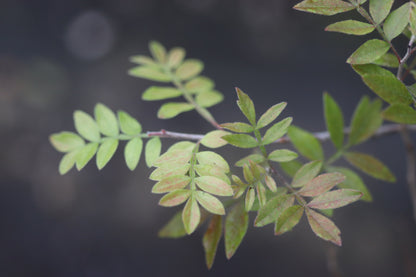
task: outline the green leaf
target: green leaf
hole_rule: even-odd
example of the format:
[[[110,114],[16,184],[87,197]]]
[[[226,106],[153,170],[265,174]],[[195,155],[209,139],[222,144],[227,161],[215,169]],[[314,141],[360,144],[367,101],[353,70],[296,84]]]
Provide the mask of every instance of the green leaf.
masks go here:
[[[248,226],[248,221],[249,219],[248,214],[245,210],[244,205],[240,202],[233,207],[229,212],[226,218],[225,223],[225,250],[227,259],[230,259],[235,253],[237,249],[241,243],[246,233]]]
[[[181,164],[176,166],[173,164],[167,164],[169,165],[159,167],[154,170],[149,177],[150,180],[156,181],[160,181],[169,177],[176,175],[184,175],[188,172],[190,168],[190,164],[186,164]]]
[[[206,164],[207,165],[212,165],[220,167],[223,171],[225,173],[229,173],[230,169],[228,164],[223,157],[216,153],[211,151],[203,151],[198,153],[197,152],[196,156],[198,163],[202,165]]]
[[[185,49],[184,49],[180,47],[175,47],[170,50],[167,57],[167,65],[171,68],[177,68],[182,62],[186,54]]]
[[[284,210],[278,218],[275,225],[275,235],[280,235],[291,230],[297,225],[301,218],[303,214],[304,209],[303,207],[298,205],[294,205]]]
[[[166,87],[152,86],[145,90],[145,91],[142,95],[142,100],[149,101],[161,100],[179,97],[180,96],[182,95],[182,92],[175,88],[171,87]]]
[[[96,159],[97,168],[100,170],[108,163],[113,156],[117,148],[119,143],[118,139],[108,138],[110,139],[107,139],[102,143],[98,149]],[[132,164],[128,165],[129,166]]]
[[[162,147],[160,138],[158,137],[154,137],[150,139],[149,140],[146,144],[145,151],[145,158],[146,164],[149,168],[153,166],[153,162],[157,159],[159,158],[161,151],[161,147]]]
[[[151,58],[147,56],[141,55],[134,55],[136,56],[131,56],[129,59],[131,62],[143,65],[158,67],[159,65]]]
[[[399,67],[399,62],[397,58],[394,54],[390,53],[385,53],[384,55],[377,59],[372,62],[374,64],[386,67],[397,68]]]
[[[64,152],[70,152],[81,147],[85,145],[84,141],[81,137],[76,134],[72,132],[68,132],[64,131],[64,132],[57,133],[50,136],[50,141],[53,146],[57,151]]]
[[[243,133],[250,133],[254,131],[254,129],[252,126],[245,123],[239,122],[234,122],[232,123],[224,123],[220,125],[221,127],[229,130],[234,132]]]
[[[259,154],[251,154],[241,159],[234,164],[239,167],[241,167],[245,165],[243,164],[248,164],[250,160],[251,161],[255,163],[259,164],[265,161],[265,159],[263,155]]]
[[[231,196],[233,195],[233,191],[231,186],[222,180],[213,176],[203,176],[195,178],[195,182],[198,186],[201,189],[209,193],[220,196]]]
[[[118,112],[118,117],[120,125],[120,128],[122,132],[128,135],[137,135],[141,133],[142,132],[142,128],[140,123],[135,119],[125,112],[121,111]]]
[[[203,71],[204,65],[201,61],[194,59],[188,59],[183,62],[176,70],[175,75],[182,80],[188,80],[198,75]]]
[[[292,187],[302,187],[307,183],[309,182],[318,175],[322,167],[322,162],[320,161],[313,161],[303,165],[303,166],[296,171],[292,180]]]
[[[231,134],[223,136],[222,135],[222,139],[228,142],[228,143],[237,147],[244,148],[253,148],[258,146],[259,144],[257,140],[253,137],[249,135],[243,134]]]
[[[128,168],[132,171],[136,168],[139,162],[141,153],[142,152],[143,144],[142,139],[138,137],[132,139],[126,144],[124,154],[125,160]]]
[[[197,228],[200,221],[201,216],[200,214],[200,210],[196,200],[194,196],[191,196],[188,200],[183,210],[182,214],[182,218],[185,229],[188,235],[194,232],[196,228]]]
[[[151,41],[149,44],[149,48],[151,53],[155,60],[159,61],[161,63],[165,63],[166,57],[166,51],[163,45],[156,41]]]
[[[201,191],[197,191],[195,196],[198,202],[203,208],[209,212],[214,214],[223,215],[225,214],[225,210],[223,205],[219,199],[215,197],[208,193]]]
[[[83,147],[78,150],[76,156],[76,166],[77,170],[81,170],[92,158],[96,153],[98,148],[98,145],[100,144],[93,142],[95,143],[89,143],[87,144]]]
[[[95,106],[94,112],[96,121],[98,126],[101,133],[107,136],[113,137],[118,136],[119,132],[118,122],[116,117],[113,111],[111,110],[106,106],[100,103]]]
[[[179,189],[183,189],[188,185],[191,180],[192,179],[188,176],[178,175],[174,175],[163,179],[154,185],[152,189],[152,193],[158,194],[163,193],[174,191]]]
[[[376,39],[372,39],[367,41],[362,45],[347,59],[347,63],[354,64],[365,64],[370,63],[384,55],[388,51],[390,47],[389,43],[386,42],[381,40]]]
[[[202,240],[205,254],[206,266],[207,264],[208,269],[211,269],[216,255],[218,244],[221,238],[222,234],[222,217],[218,215],[214,215],[211,220],[205,233]]]
[[[399,123],[404,124],[416,124],[416,110],[415,110],[409,106],[404,104],[393,104],[383,111],[383,117],[388,120]]]
[[[206,77],[202,76],[198,76],[189,81],[185,84],[185,89],[192,93],[199,93],[207,91],[211,91],[214,87],[215,86],[214,82],[210,79]]]
[[[255,199],[255,191],[253,187],[249,187],[249,188],[246,193],[245,202],[245,209],[247,212],[251,210],[253,206]]]
[[[276,140],[280,138],[287,133],[289,127],[292,122],[293,118],[289,117],[282,120],[275,124],[267,130],[262,140],[262,144],[265,145],[275,142]]]
[[[327,93],[325,93],[323,98],[324,106],[324,112],[326,125],[328,130],[330,134],[331,139],[338,150],[343,146],[344,136],[344,131],[343,133],[344,125],[344,121],[342,112],[336,101]]]
[[[343,245],[342,244],[340,233],[341,233],[339,229],[331,220],[324,216],[310,209],[306,209],[306,214],[311,228],[316,235],[324,240],[329,241],[339,246]]]
[[[275,222],[284,210],[293,205],[294,201],[294,196],[290,196],[285,194],[279,195],[271,199],[263,206],[259,210],[256,218],[254,224],[257,227],[261,227],[271,223]]]
[[[340,189],[324,193],[316,197],[306,205],[310,208],[319,209],[333,209],[345,206],[360,199],[362,195],[360,191],[349,189]]]
[[[329,167],[326,169],[330,172],[338,172],[342,174],[346,177],[345,181],[340,184],[338,184],[338,187],[341,188],[352,189],[360,191],[363,195],[360,200],[370,202],[372,201],[372,197],[370,193],[360,176],[359,176],[353,171],[347,168],[341,167]]]
[[[279,162],[287,162],[296,159],[298,156],[299,155],[295,152],[285,149],[278,149],[280,150],[275,150],[269,154],[268,159],[272,161]]]
[[[314,178],[303,186],[298,192],[300,195],[310,197],[314,197],[319,195],[328,191],[338,184],[342,183],[345,179],[345,176],[340,173],[325,173],[327,174],[322,174]]]
[[[371,15],[376,24],[380,24],[388,15],[390,11],[393,4],[394,0],[370,0],[369,9]]]
[[[180,102],[176,103],[172,102],[170,103],[166,103],[161,106],[157,114],[158,118],[163,119],[169,119],[174,117],[184,112],[190,111],[194,109],[194,105],[187,103],[182,103]]]
[[[282,102],[280,103],[275,105],[268,109],[260,118],[257,123],[257,129],[263,128],[264,127],[268,125],[276,119],[281,113],[287,105],[287,103],[286,102]]]
[[[404,4],[400,7],[389,14],[389,15],[386,19],[383,25],[383,29],[386,36],[389,41],[393,40],[393,39],[401,34],[408,24],[409,20],[410,5],[409,2]]]
[[[237,95],[238,97],[237,104],[239,108],[251,124],[254,126],[256,125],[256,117],[255,108],[253,102],[248,95],[238,88],[236,88]]]
[[[179,189],[171,192],[162,197],[159,202],[159,205],[166,207],[170,207],[177,206],[183,203],[190,197],[191,193],[191,191],[186,189]]]
[[[100,140],[100,137],[99,128],[97,124],[91,116],[84,112],[79,110],[74,112],[74,120],[75,128],[80,135],[86,139],[93,142],[96,142]]]
[[[356,145],[366,140],[374,134],[378,129],[381,125],[383,121],[380,110],[382,105],[381,101],[376,100],[371,104],[368,97],[364,96],[360,101],[355,110],[351,122],[351,130],[349,136],[349,145]]]
[[[177,212],[167,224],[158,232],[158,236],[162,238],[179,238],[185,236],[186,234],[183,223],[182,218],[181,212]]]
[[[323,160],[324,156],[321,144],[312,134],[298,127],[291,125],[288,131],[288,135],[292,143],[298,152],[307,158],[311,160]]]
[[[395,183],[396,179],[389,169],[380,161],[374,157],[370,155],[358,152],[349,152],[344,154],[344,156],[348,162],[365,173],[377,179]]]
[[[203,145],[210,148],[218,148],[223,146],[227,144],[227,142],[221,138],[223,136],[231,133],[221,130],[215,130],[206,134],[200,142]]]
[[[216,91],[206,91],[198,94],[197,95],[195,100],[198,105],[205,108],[214,106],[215,105],[223,101],[223,96],[220,92]]]
[[[336,32],[338,32],[353,35],[365,35],[371,33],[375,28],[373,25],[366,23],[354,20],[344,20],[346,21],[342,21],[334,23],[330,25],[325,28],[325,31]]]
[[[169,82],[173,79],[168,75],[157,68],[149,66],[136,66],[138,67],[131,68],[128,72],[128,74],[134,77],[136,77],[146,79],[153,81],[164,82]]]
[[[59,164],[59,173],[62,175],[66,174],[69,170],[70,171],[75,164],[77,155],[78,154],[77,151],[73,151],[65,154],[62,158]]]
[[[338,0],[305,0],[299,3],[293,8],[301,11],[313,13],[322,15],[326,15],[328,16],[349,11],[355,8],[354,5],[344,1]]]

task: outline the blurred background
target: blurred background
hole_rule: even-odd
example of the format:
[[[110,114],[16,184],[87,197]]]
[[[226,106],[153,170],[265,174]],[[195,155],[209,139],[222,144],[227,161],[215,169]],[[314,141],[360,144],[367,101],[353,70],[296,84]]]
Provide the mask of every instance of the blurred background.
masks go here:
[[[271,226],[259,229],[252,227],[236,254],[230,261],[226,260],[222,241],[213,269],[208,271],[205,266],[200,232],[179,240],[158,239],[157,232],[176,211],[157,206],[160,195],[150,194],[152,183],[147,178],[150,172],[143,163],[135,172],[126,169],[120,149],[104,170],[98,172],[93,161],[81,172],[74,170],[61,177],[58,172],[58,164],[62,155],[52,148],[48,140],[49,134],[65,130],[73,131],[72,112],[78,108],[92,114],[95,103],[101,102],[115,110],[122,109],[139,119],[146,131],[165,129],[172,131],[204,133],[212,128],[193,113],[186,113],[175,119],[162,121],[155,118],[160,103],[145,103],[140,100],[142,92],[153,83],[128,76],[125,72],[134,65],[127,61],[131,55],[148,54],[147,44],[151,40],[158,40],[167,47],[184,46],[190,57],[205,61],[204,74],[215,80],[217,89],[224,93],[226,101],[211,109],[218,122],[243,120],[235,105],[234,87],[238,86],[252,97],[260,114],[271,105],[283,101],[289,102],[283,116],[294,116],[294,124],[312,131],[321,131],[325,128],[322,111],[322,93],[327,90],[341,105],[348,122],[361,95],[372,95],[344,60],[362,43],[364,39],[323,32],[324,26],[346,17],[342,15],[334,19],[297,12],[290,8],[298,1],[246,0],[70,0],[0,0],[0,276],[118,277],[130,276],[330,276],[327,267],[328,244],[317,238],[308,227],[305,220],[291,232],[280,237],[275,237]],[[383,160],[397,176],[397,183],[391,184],[362,176],[373,194],[374,203],[355,203],[336,212],[333,219],[342,231],[343,247],[337,250],[339,271],[345,276],[416,276],[416,227],[412,217],[410,200],[405,182],[405,162],[403,146],[397,134],[366,143],[358,148]],[[246,155],[226,147],[225,152],[232,162]],[[164,150],[172,142],[165,141]]]

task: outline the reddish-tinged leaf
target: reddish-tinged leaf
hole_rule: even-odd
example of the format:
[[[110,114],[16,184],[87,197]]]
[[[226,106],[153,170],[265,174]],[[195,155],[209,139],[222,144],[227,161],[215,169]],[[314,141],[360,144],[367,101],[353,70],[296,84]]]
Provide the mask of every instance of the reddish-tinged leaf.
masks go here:
[[[246,233],[248,226],[248,221],[249,219],[248,214],[245,210],[243,203],[240,202],[233,207],[229,212],[226,218],[225,223],[225,250],[227,259],[230,259],[235,253],[237,249],[241,243]]]
[[[301,11],[313,13],[317,14],[331,16],[329,15],[334,15],[340,13],[349,11],[355,8],[354,5],[344,1],[338,0],[305,0],[299,3],[293,8]]]
[[[197,202],[194,196],[191,196],[188,200],[183,210],[182,214],[182,218],[184,226],[185,229],[188,235],[194,232],[197,227],[198,227],[200,220],[201,216],[199,207]]]
[[[260,118],[257,123],[257,129],[263,128],[272,122],[278,117],[285,107],[286,107],[287,103],[283,102],[280,103],[275,105],[268,109]]]
[[[340,231],[336,225],[332,221],[326,217],[310,209],[306,209],[306,214],[310,225],[314,233],[319,237],[323,239],[331,242],[341,247],[342,243],[340,235]]]
[[[211,176],[203,176],[195,178],[195,181],[199,188],[209,193],[220,196],[231,196],[233,195],[233,191],[230,185],[218,178]]]
[[[224,206],[223,205],[219,199],[215,197],[208,193],[201,191],[197,191],[196,194],[196,198],[199,204],[209,212],[214,214],[223,215],[225,214]]]
[[[171,192],[162,197],[159,202],[159,205],[166,207],[171,207],[179,205],[183,203],[188,199],[191,194],[190,190],[183,189],[179,189]]]
[[[237,100],[237,104],[240,109],[242,112],[253,126],[257,125],[256,124],[256,117],[255,108],[253,102],[248,95],[238,88],[236,88],[237,95],[239,100]]]
[[[271,199],[263,206],[259,210],[256,218],[254,224],[257,227],[261,227],[271,223],[275,222],[284,210],[293,205],[294,201],[294,196],[290,196],[285,194],[279,195]]]
[[[371,33],[375,28],[373,25],[366,23],[354,20],[344,20],[346,21],[337,22],[330,25],[325,28],[325,31],[338,32],[353,35],[365,35]]]
[[[319,195],[329,190],[335,186],[336,185],[344,181],[345,180],[345,176],[339,173],[325,173],[327,174],[322,174],[316,177],[309,182],[304,185],[304,186],[299,192],[300,195],[310,197],[314,197]]]
[[[216,255],[217,249],[217,247],[222,235],[222,217],[218,215],[214,215],[211,220],[205,233],[202,240],[205,253],[205,258],[208,269],[212,267]]]
[[[294,205],[284,210],[278,218],[275,225],[275,235],[280,235],[291,230],[295,226],[297,225],[301,218],[303,214],[304,209],[303,207],[298,205]]]
[[[367,154],[356,152],[351,152],[343,154],[348,162],[365,173],[375,178],[386,181],[395,183],[396,179],[389,169],[379,160],[372,156]]]
[[[220,125],[222,127],[231,131],[239,133],[249,133],[253,132],[254,128],[250,125],[242,122],[234,122],[232,123],[224,123]]]
[[[178,175],[174,175],[165,179],[163,179],[154,185],[151,192],[156,194],[170,192],[176,190],[185,188],[189,183],[191,179],[189,176]]]
[[[295,187],[301,187],[303,186],[317,176],[320,171],[322,167],[322,162],[320,161],[313,161],[303,165],[295,174],[292,180],[292,186]]]
[[[320,209],[333,209],[348,205],[349,204],[358,200],[363,195],[360,191],[349,189],[340,189],[328,192],[327,192],[318,196],[306,205],[311,208]]]

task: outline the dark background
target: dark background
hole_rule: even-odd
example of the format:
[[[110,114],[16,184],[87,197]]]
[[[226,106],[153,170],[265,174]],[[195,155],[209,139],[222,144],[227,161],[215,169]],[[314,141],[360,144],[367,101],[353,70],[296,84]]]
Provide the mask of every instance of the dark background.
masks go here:
[[[290,8],[298,1],[234,0],[121,0],[117,1],[43,0],[0,0],[0,276],[57,276],[61,277],[172,276],[330,276],[327,269],[329,244],[317,238],[308,227],[305,220],[291,232],[281,237],[274,237],[272,227],[259,229],[251,227],[241,247],[230,261],[226,261],[222,241],[213,270],[209,271],[205,268],[200,232],[179,240],[158,239],[157,232],[175,211],[157,206],[159,195],[150,194],[152,183],[146,179],[149,173],[144,164],[132,173],[126,167],[120,150],[103,171],[98,171],[92,161],[81,173],[74,170],[63,176],[58,175],[58,165],[61,155],[49,146],[48,137],[51,133],[73,129],[72,112],[81,109],[91,114],[96,103],[102,102],[114,110],[123,109],[140,120],[145,130],[166,130],[199,133],[207,132],[212,128],[193,113],[184,114],[175,119],[162,121],[155,116],[160,103],[145,103],[140,100],[141,92],[153,83],[128,76],[126,72],[132,65],[127,59],[134,54],[148,54],[147,44],[151,40],[158,40],[168,47],[183,46],[188,50],[188,57],[202,59],[205,63],[204,75],[214,78],[217,87],[225,96],[225,102],[211,109],[219,122],[243,120],[236,107],[234,87],[238,86],[253,98],[259,114],[273,104],[283,101],[290,103],[283,116],[294,116],[294,124],[312,131],[325,130],[322,112],[322,91],[329,91],[340,104],[347,122],[361,96],[372,94],[344,61],[365,39],[324,32],[323,27],[346,16],[340,15],[334,19],[297,12]],[[342,231],[343,247],[337,250],[339,267],[344,276],[416,276],[416,230],[405,180],[404,149],[397,134],[362,145],[357,149],[373,154],[385,162],[397,176],[397,183],[389,184],[363,176],[375,198],[373,203],[356,203],[336,212],[333,218]],[[226,152],[232,162],[243,155],[227,147]]]

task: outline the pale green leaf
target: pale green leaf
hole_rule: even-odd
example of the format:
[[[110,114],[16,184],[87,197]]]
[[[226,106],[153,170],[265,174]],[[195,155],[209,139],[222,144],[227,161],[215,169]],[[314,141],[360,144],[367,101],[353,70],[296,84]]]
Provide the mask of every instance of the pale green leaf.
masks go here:
[[[301,11],[313,13],[322,15],[326,15],[328,16],[349,11],[355,8],[352,4],[344,1],[338,0],[305,0],[299,3],[293,8]]]
[[[135,119],[125,112],[121,111],[118,112],[118,117],[120,125],[120,128],[122,132],[128,135],[137,135],[141,133],[142,129],[141,124]]]
[[[344,120],[342,112],[338,104],[328,93],[324,93],[323,101],[324,103],[324,113],[326,125],[328,130],[330,134],[331,139],[338,150],[343,146],[344,136]]]
[[[324,193],[316,197],[306,205],[310,208],[327,210],[325,209],[333,209],[345,206],[360,199],[362,195],[360,191],[349,189],[339,189]]]
[[[185,49],[180,47],[175,47],[170,50],[167,57],[167,65],[171,68],[177,68],[182,62],[186,54]]]
[[[224,123],[220,125],[221,127],[229,130],[234,132],[241,133],[250,133],[254,131],[254,128],[250,125],[245,123],[239,122],[234,122],[232,123]]]
[[[72,132],[68,132],[64,131],[64,132],[57,133],[50,136],[49,139],[54,148],[58,151],[63,152],[69,152],[79,148],[85,145],[84,141],[81,137],[76,134]]]
[[[338,184],[342,183],[345,179],[345,176],[340,173],[335,172],[337,173],[330,173],[322,174],[314,178],[303,186],[298,192],[300,195],[310,197],[314,197],[319,195],[328,191]]]
[[[253,102],[248,95],[238,88],[236,88],[237,95],[238,97],[237,104],[239,108],[252,125],[255,126],[256,124],[256,117],[255,108]]]
[[[416,110],[407,105],[403,104],[393,104],[386,108],[383,112],[383,117],[388,120],[398,123],[405,124],[416,124]]]
[[[223,215],[225,214],[225,210],[223,205],[219,199],[215,197],[208,193],[201,191],[197,191],[195,196],[198,202],[203,208],[209,212],[214,214]]]
[[[195,183],[197,184],[199,188],[211,194],[217,195],[220,196],[231,196],[233,195],[233,191],[231,186],[222,180],[216,177],[212,176],[201,176],[196,178],[195,179]]]
[[[142,100],[149,101],[163,100],[166,99],[174,98],[178,97],[182,95],[181,91],[175,88],[171,87],[167,87],[151,86],[143,92],[142,96]]]
[[[221,238],[222,234],[222,217],[218,215],[214,215],[211,220],[205,233],[202,240],[205,256],[206,264],[209,270],[212,267],[215,257],[217,250],[218,244]]]
[[[166,59],[166,50],[163,45],[156,41],[151,41],[149,44],[149,49],[151,53],[155,60],[159,61],[161,63],[165,63]]]
[[[80,135],[86,139],[93,142],[96,142],[100,140],[100,137],[99,128],[97,124],[91,116],[84,112],[77,110],[79,111],[75,111],[73,116],[74,120],[75,128]]]
[[[281,113],[287,105],[287,103],[286,102],[282,102],[280,103],[275,105],[268,109],[260,118],[257,123],[257,129],[263,128],[275,120]]]
[[[77,151],[76,158],[76,166],[77,170],[81,170],[93,157],[96,154],[99,144],[94,142],[95,143],[89,143],[84,146]]]
[[[374,39],[366,41],[363,45],[362,45],[347,59],[347,63],[354,64],[365,64],[370,63],[374,61],[384,55],[388,51],[390,47],[389,43],[386,42],[378,39]]]
[[[191,196],[188,200],[183,210],[182,214],[182,218],[185,229],[188,235],[194,232],[197,227],[198,227],[201,217],[200,210],[197,202],[194,196]]]
[[[104,135],[113,137],[118,136],[119,132],[118,122],[116,117],[113,111],[111,110],[106,106],[100,103],[95,106],[94,112],[95,118],[100,131]]]
[[[248,226],[248,221],[249,219],[248,214],[245,210],[243,203],[240,202],[233,207],[229,212],[226,218],[225,223],[225,250],[227,259],[230,259],[235,253],[237,249],[241,243],[246,233]]]
[[[100,170],[108,163],[113,156],[117,148],[119,143],[118,139],[109,138],[104,141],[99,147],[97,152],[96,161],[97,168]],[[131,164],[129,165],[127,166],[131,166]]]
[[[302,187],[307,183],[309,182],[318,175],[322,167],[322,162],[320,161],[313,161],[305,164],[296,171],[292,180],[292,187]]]
[[[306,214],[311,228],[316,235],[324,240],[329,241],[339,246],[343,245],[342,244],[340,233],[341,233],[339,229],[331,220],[324,216],[310,209],[306,209]]]
[[[244,148],[253,148],[258,146],[259,144],[257,140],[253,137],[249,135],[243,134],[230,134],[222,137],[222,139],[229,143],[229,144],[233,145],[237,147]]]
[[[146,144],[145,149],[145,158],[146,164],[148,167],[152,167],[155,160],[159,158],[161,152],[161,148],[162,146],[161,141],[159,137],[154,137],[150,139],[149,140]]]
[[[371,15],[376,24],[380,24],[388,15],[390,11],[393,4],[394,0],[370,0],[369,9]]]
[[[198,105],[205,108],[214,106],[215,105],[223,101],[224,96],[219,92],[217,91],[206,91],[198,94],[197,95],[195,100]]]
[[[227,144],[227,142],[221,138],[223,136],[231,133],[221,130],[215,130],[206,134],[200,142],[203,145],[210,148],[218,148],[223,146]]]
[[[294,206],[289,207],[282,212],[278,218],[275,225],[275,235],[280,235],[291,230],[297,225],[301,218],[303,214],[304,209],[303,207],[298,205],[294,205]]]
[[[287,133],[289,127],[292,122],[292,117],[288,117],[284,119],[275,124],[267,130],[265,134],[262,139],[262,144],[265,145],[275,142],[276,140],[280,138]]]
[[[146,79],[153,81],[164,82],[168,82],[172,81],[172,77],[168,75],[164,72],[160,70],[157,68],[149,66],[136,66],[138,67],[131,68],[128,72],[128,74],[134,77],[136,77]]]
[[[299,155],[295,152],[285,149],[277,149],[279,150],[275,150],[269,154],[268,159],[272,161],[279,162],[287,162],[296,159],[298,156]]]
[[[176,69],[175,74],[179,79],[184,80],[188,80],[198,75],[203,71],[204,65],[201,61],[194,59],[190,59],[186,60]]]
[[[342,21],[334,23],[330,25],[325,28],[325,31],[338,32],[353,35],[365,35],[371,33],[375,28],[373,25],[366,23],[354,20],[344,20],[346,21]]]
[[[349,152],[344,154],[345,159],[358,169],[371,176],[378,179],[390,182],[395,182],[396,179],[389,169],[381,161],[370,155],[358,152]]]
[[[292,143],[298,152],[307,158],[311,160],[324,160],[324,155],[323,150],[321,145],[317,138],[316,138],[310,133],[298,127],[291,125],[288,131],[288,135]]]
[[[169,119],[174,117],[184,112],[190,111],[194,109],[194,106],[191,104],[183,102],[184,103],[180,102],[176,103],[172,102],[170,103],[166,103],[161,106],[157,114],[158,118],[163,119]]]
[[[400,7],[389,14],[389,15],[386,19],[383,25],[383,29],[386,36],[389,41],[393,40],[393,39],[401,34],[408,24],[409,20],[410,5],[409,2],[404,4]]]
[[[166,207],[170,207],[177,206],[183,203],[190,197],[191,193],[191,191],[186,189],[179,189],[171,192],[162,197],[159,202],[159,205]]]
[[[215,86],[214,82],[210,79],[206,77],[202,76],[198,76],[189,81],[185,84],[185,89],[192,93],[199,93],[207,91],[211,91],[214,87]]]
[[[154,185],[152,189],[152,193],[158,194],[163,193],[174,191],[179,189],[183,189],[188,185],[191,180],[192,179],[188,176],[180,175],[174,175],[163,179]]]
[[[124,154],[125,160],[128,168],[133,171],[137,166],[139,162],[141,154],[143,147],[143,143],[141,138],[137,137],[132,139],[127,143],[125,147]]]

